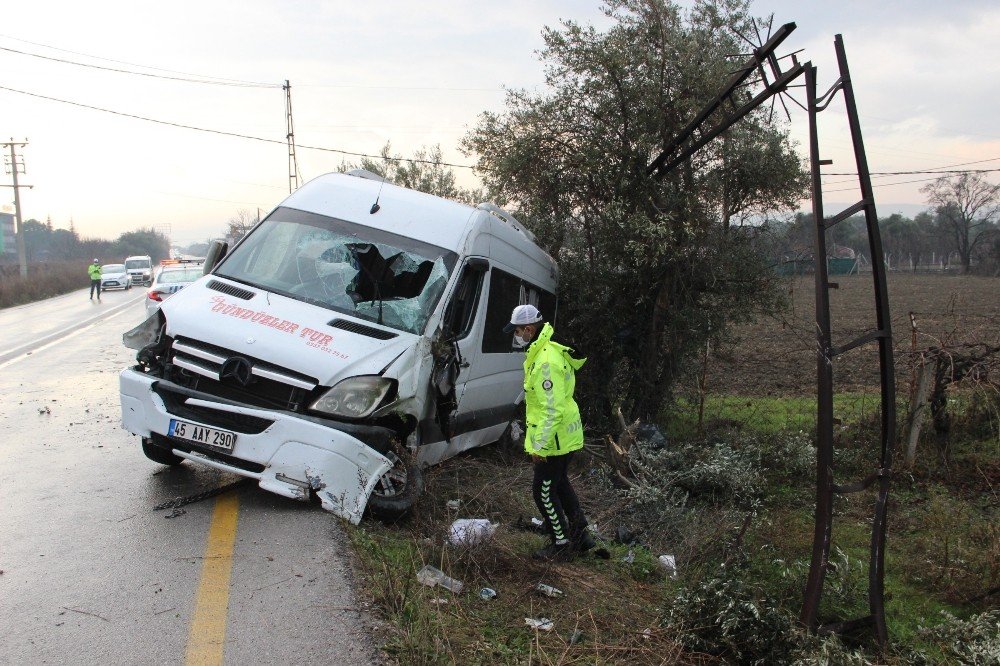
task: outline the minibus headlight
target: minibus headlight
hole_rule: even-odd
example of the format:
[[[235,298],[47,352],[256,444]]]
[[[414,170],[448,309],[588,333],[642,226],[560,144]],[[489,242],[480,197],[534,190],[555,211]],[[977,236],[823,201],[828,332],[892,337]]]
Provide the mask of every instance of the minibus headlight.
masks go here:
[[[311,410],[348,418],[362,418],[371,414],[382,402],[393,386],[393,381],[377,376],[359,376],[343,380],[327,391],[310,406]]]

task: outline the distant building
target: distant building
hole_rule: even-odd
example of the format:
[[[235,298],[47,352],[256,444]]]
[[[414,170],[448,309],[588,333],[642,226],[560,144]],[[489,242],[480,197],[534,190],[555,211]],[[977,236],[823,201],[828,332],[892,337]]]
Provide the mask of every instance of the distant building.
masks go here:
[[[15,219],[13,214],[0,212],[0,256],[14,254],[16,254],[16,244]]]

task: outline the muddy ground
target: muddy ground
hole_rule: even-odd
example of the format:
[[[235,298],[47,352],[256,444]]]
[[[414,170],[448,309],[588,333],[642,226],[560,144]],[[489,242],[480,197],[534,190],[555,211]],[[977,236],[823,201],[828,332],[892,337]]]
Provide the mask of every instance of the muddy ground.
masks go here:
[[[815,338],[815,289],[812,275],[784,279],[783,283],[789,306],[783,311],[760,317],[756,323],[739,327],[732,342],[714,350],[709,359],[707,376],[709,392],[733,395],[762,396],[783,396],[814,395],[816,388]],[[938,346],[959,349],[962,345],[982,343],[1000,346],[1000,279],[929,274],[891,273],[889,277],[889,301],[894,342],[897,383],[903,396],[911,380],[913,349],[922,350]],[[839,289],[831,290],[831,318],[835,345],[842,345],[876,327],[872,278],[866,274],[858,276],[836,276]],[[879,383],[877,347],[874,343],[853,350],[838,358],[835,365],[835,391],[877,391]],[[912,312],[916,322],[915,342],[910,316]]]

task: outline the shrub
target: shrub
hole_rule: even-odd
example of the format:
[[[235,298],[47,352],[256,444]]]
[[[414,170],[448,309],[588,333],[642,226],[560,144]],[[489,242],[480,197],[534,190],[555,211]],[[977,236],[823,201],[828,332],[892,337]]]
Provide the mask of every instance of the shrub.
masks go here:
[[[949,613],[942,611],[945,621],[935,627],[925,628],[920,631],[921,637],[937,646],[950,664],[956,662],[973,666],[995,666],[1000,663],[1000,610],[992,610],[971,617],[967,620],[962,620]],[[911,662],[917,664],[929,664],[937,662],[922,653],[916,653],[909,656]]]

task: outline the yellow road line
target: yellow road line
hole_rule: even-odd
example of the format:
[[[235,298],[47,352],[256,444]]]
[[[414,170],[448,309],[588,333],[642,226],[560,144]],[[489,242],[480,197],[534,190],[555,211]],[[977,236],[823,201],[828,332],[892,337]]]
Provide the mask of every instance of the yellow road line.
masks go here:
[[[217,498],[206,545],[194,613],[191,620],[185,663],[189,666],[222,664],[223,660],[233,551],[236,534],[239,500],[233,492]]]

